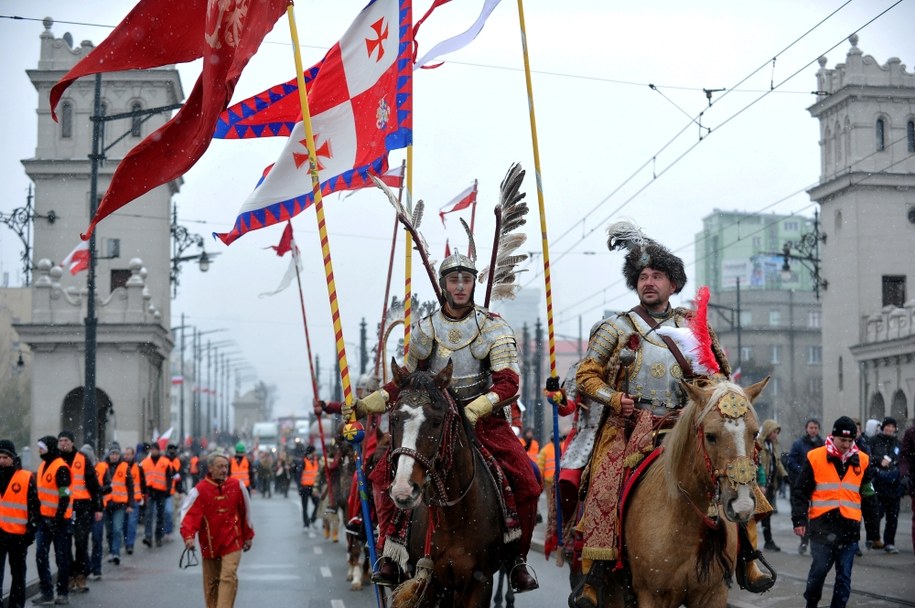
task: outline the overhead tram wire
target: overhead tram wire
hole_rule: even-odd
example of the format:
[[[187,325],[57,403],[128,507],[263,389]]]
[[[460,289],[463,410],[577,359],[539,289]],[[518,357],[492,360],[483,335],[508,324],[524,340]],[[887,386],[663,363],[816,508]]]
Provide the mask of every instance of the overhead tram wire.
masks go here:
[[[762,215],[762,212],[806,191],[818,185],[819,180],[793,192],[753,212],[749,212],[744,215],[751,216]],[[563,308],[561,315],[569,314],[569,310],[602,294],[608,289],[616,287],[622,283],[620,279]],[[891,168],[908,161],[908,156],[902,156],[900,159],[883,167],[880,171],[870,172],[861,180],[850,184],[850,186],[859,185],[874,177],[885,174]],[[724,244],[717,249],[721,251],[773,226],[775,222],[771,222],[755,230],[749,232],[733,242]],[[816,205],[813,201],[803,207],[786,214],[787,218],[796,216]],[[848,168],[850,170],[874,157],[877,153],[876,151],[860,159]],[[902,143],[908,138],[904,135],[890,142],[886,148],[891,148],[895,145]],[[671,250],[675,252],[683,251],[693,243],[687,243]],[[575,313],[575,316],[588,312],[601,305],[600,304]],[[693,266],[698,262],[705,260],[707,256],[703,256],[693,260],[689,265]],[[724,226],[724,230],[740,223],[740,219]]]
[[[678,163],[711,135],[712,131],[710,128],[708,134],[695,142],[659,172],[653,172],[652,178],[616,208],[592,229],[582,235],[580,240],[590,235],[618,213],[660,177]],[[579,226],[597,209],[602,206],[627,183],[635,177],[665,149],[670,145],[688,128],[697,121],[692,120],[647,161],[643,164],[609,195],[588,212],[579,220],[552,242],[557,243]],[[816,58],[810,61],[767,91],[728,117],[713,130],[718,131],[725,125],[764,98],[769,95],[815,62],[820,57],[841,45],[849,37],[846,36],[825,51],[818,53]],[[770,60],[739,81],[737,87],[769,64],[775,59],[823,24],[839,10],[848,4],[849,0],[777,54]],[[857,28],[851,33],[857,33],[891,10],[904,0],[897,0],[896,2]],[[526,288],[539,277],[540,272],[534,272],[529,281],[521,287]],[[736,87],[730,87],[712,105],[718,103],[727,93]],[[561,255],[554,260],[554,265],[565,256]],[[696,116],[701,118],[707,108]]]

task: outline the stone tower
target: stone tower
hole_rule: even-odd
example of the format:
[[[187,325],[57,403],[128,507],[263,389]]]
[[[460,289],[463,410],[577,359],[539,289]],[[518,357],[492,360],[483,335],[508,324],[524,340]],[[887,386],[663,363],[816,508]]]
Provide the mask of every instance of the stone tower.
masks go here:
[[[828,426],[839,414],[873,418],[894,415],[903,427],[905,418],[911,418],[915,396],[915,214],[915,74],[908,71],[898,58],[889,58],[884,65],[858,49],[858,36],[853,34],[845,62],[827,70],[825,57],[820,59],[816,82],[820,99],[807,110],[820,121],[821,182],[808,193],[821,207],[822,229],[826,239],[820,246],[821,274],[829,283],[822,300],[824,424]]]
[[[82,399],[85,370],[86,271],[73,275],[57,266],[78,243],[89,222],[94,77],[81,78],[68,89],[57,108],[58,122],[51,120],[49,90],[65,73],[94,48],[88,40],[75,47],[69,34],[57,39],[51,31],[54,22],[47,17],[41,37],[38,68],[27,72],[38,93],[37,145],[34,157],[21,161],[35,186],[35,210],[40,219],[53,211],[57,221],[36,220],[34,230],[33,307],[32,323],[17,325],[17,332],[33,349],[32,392],[32,439],[67,428],[82,438]],[[98,322],[96,379],[100,446],[115,439],[126,445],[150,439],[154,431],[164,431],[169,425],[167,358],[172,346],[170,335],[170,203],[181,182],[172,182],[152,191],[101,223],[96,230],[97,255],[96,307]],[[177,104],[184,98],[179,76],[174,67],[103,74],[101,96],[103,115],[111,116]],[[99,169],[97,191],[101,198],[119,161],[134,146],[169,119],[171,111],[146,115],[133,115],[103,122],[103,161]]]

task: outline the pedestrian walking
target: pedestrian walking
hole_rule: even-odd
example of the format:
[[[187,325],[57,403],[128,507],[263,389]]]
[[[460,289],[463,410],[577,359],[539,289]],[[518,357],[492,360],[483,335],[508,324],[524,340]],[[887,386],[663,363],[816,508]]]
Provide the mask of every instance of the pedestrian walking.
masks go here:
[[[135,506],[134,495],[134,483],[130,468],[130,464],[123,459],[119,444],[115,442],[109,446],[108,455],[103,467],[105,483],[103,487],[105,494],[104,506],[105,512],[104,523],[109,552],[108,562],[116,566],[120,565],[120,550],[123,538],[124,523],[127,516],[133,511]]]
[[[793,443],[788,458],[788,474],[789,482],[793,488],[799,474],[806,461],[806,455],[811,450],[824,445],[824,440],[819,436],[820,428],[819,420],[810,417],[805,424],[805,434]],[[808,548],[808,536],[802,536],[798,549],[799,555],[804,555]]]
[[[146,482],[145,534],[142,543],[148,547],[153,547],[153,538],[155,538],[155,547],[161,547],[165,528],[165,518],[166,502],[169,498],[173,479],[172,461],[160,453],[160,447],[155,441],[149,445],[149,454],[143,461],[141,465]]]
[[[879,503],[872,481],[863,485],[861,489],[862,503],[862,516],[865,532],[866,546],[870,551],[874,542],[880,540],[879,521]],[[852,418],[856,425],[857,431],[855,442],[859,450],[871,457],[872,466],[874,461],[871,456],[871,447],[869,438],[865,435],[859,418]],[[859,542],[859,548],[856,554],[859,558],[864,556]]]
[[[124,460],[130,467],[130,474],[133,481],[133,490],[134,508],[128,511],[125,518],[123,531],[125,551],[128,556],[133,554],[139,520],[140,511],[143,504],[143,499],[145,492],[145,480],[141,469],[135,459],[136,453],[134,447],[128,446],[124,449],[122,456]]]
[[[180,531],[187,550],[195,549],[195,534],[200,542],[203,561],[203,580],[204,596],[207,608],[231,608],[234,604],[238,586],[237,572],[242,552],[250,550],[254,534],[253,525],[250,514],[250,499],[246,488],[236,479],[228,476],[229,459],[221,454],[213,454],[208,459],[207,475],[188,495],[182,506]]]
[[[897,423],[893,417],[885,417],[880,426],[880,432],[871,439],[871,455],[876,472],[874,482],[879,508],[878,520],[886,519],[882,541],[874,541],[872,547],[876,549],[883,548],[885,552],[892,554],[898,553],[895,543],[901,497],[904,493],[899,466],[901,447],[896,437]]]
[[[40,516],[36,536],[36,565],[39,577],[40,596],[32,600],[33,605],[69,605],[69,587],[72,533],[71,476],[70,469],[60,455],[57,438],[53,436],[44,436],[37,443],[41,460],[38,471],[37,487],[40,504]],[[56,601],[54,595],[54,583],[50,570],[50,548],[53,543],[58,576],[56,580],[57,596]]]
[[[811,555],[813,559],[808,576],[804,596],[807,608],[816,608],[822,596],[823,585],[830,570],[835,566],[836,576],[830,608],[845,608],[850,594],[852,569],[860,535],[861,513],[861,486],[869,481],[874,472],[868,468],[869,457],[855,445],[856,425],[848,416],[842,416],[835,421],[831,435],[826,438],[824,445],[809,451],[791,492],[792,518],[795,534],[800,537],[809,537]]]
[[[284,449],[280,453],[277,460],[274,473],[275,477],[275,488],[277,493],[282,493],[284,498],[288,498],[288,494],[290,482],[290,472],[287,453]]]
[[[92,580],[100,580],[102,575],[102,557],[104,550],[104,514],[103,510],[92,516],[90,523],[90,549],[87,576]],[[100,507],[103,509],[103,500],[102,487],[105,483],[104,479],[105,463],[98,461],[93,448],[90,444],[84,444],[79,450],[85,457],[89,471],[86,477],[94,477],[98,488],[96,492],[98,496]],[[71,590],[79,593],[88,592],[89,588],[82,576],[77,586],[74,581],[73,571],[71,568]]]
[[[777,492],[787,474],[779,458],[779,446],[778,439],[781,428],[773,418],[764,421],[758,434],[757,443],[759,450],[759,465],[764,477],[764,487],[767,500],[773,505],[773,511],[765,515],[761,520],[766,551],[778,552],[782,549],[775,543],[772,534],[771,518],[773,513],[777,513]]]
[[[910,497],[912,502],[912,510],[915,514],[915,423],[905,431],[901,444],[899,466],[901,478],[901,482],[904,490]],[[913,550],[915,550],[915,516],[912,520],[911,533]]]
[[[73,551],[70,575],[70,586],[72,591],[79,593],[88,591],[87,578],[93,571],[90,555],[90,540],[94,526],[101,525],[102,515],[101,493],[94,467],[94,452],[87,455],[86,451],[77,451],[74,442],[74,434],[68,430],[62,430],[58,435],[58,448],[61,457],[69,467],[71,475],[71,503],[74,515],[73,522]],[[100,566],[95,571],[96,575],[100,573]]]
[[[306,449],[302,467],[302,472],[299,481],[299,492],[301,500],[303,523],[303,527],[308,529],[316,520],[320,498],[315,488],[320,476],[320,465],[317,457],[315,448],[309,445]],[[308,513],[308,505],[312,504],[312,512],[310,516]]]
[[[35,477],[29,471],[23,470],[12,441],[4,439],[0,441],[0,589],[2,589],[6,560],[9,559],[11,580],[8,608],[24,608],[26,593],[26,559],[28,548],[34,541],[40,515],[40,504]]]

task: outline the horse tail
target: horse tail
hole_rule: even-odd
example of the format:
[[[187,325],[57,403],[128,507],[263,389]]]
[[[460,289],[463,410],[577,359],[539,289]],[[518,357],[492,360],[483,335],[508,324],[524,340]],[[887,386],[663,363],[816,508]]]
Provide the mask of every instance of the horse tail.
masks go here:
[[[728,532],[727,526],[720,522],[716,528],[707,529],[700,540],[696,570],[697,577],[700,582],[707,582],[714,563],[720,568],[726,577],[732,570],[733,565],[728,558],[726,553]]]

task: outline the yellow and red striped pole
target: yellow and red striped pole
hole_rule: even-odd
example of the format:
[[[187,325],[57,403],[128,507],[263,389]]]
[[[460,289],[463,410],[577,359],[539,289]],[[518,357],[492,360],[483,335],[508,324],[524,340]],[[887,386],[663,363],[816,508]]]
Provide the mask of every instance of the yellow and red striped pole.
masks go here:
[[[299,43],[295,21],[293,3],[286,7],[293,45],[298,89],[309,157],[309,162],[312,181],[315,211],[322,251],[327,288],[334,330],[336,351],[341,377],[344,401],[349,407],[353,402],[351,385],[332,263],[330,246],[323,206],[320,183],[317,166],[313,131],[308,103]],[[345,425],[343,434],[353,445],[356,456],[356,470],[364,525],[371,564],[375,564],[377,560],[368,499],[367,485],[362,460],[361,442],[365,433],[353,410],[349,421]],[[380,590],[376,584],[376,600],[379,606],[383,605]]]
[[[410,343],[412,319],[412,238],[410,231],[405,231],[405,281],[404,304],[404,361],[408,352]],[[412,193],[413,161],[413,147],[412,144],[407,147],[407,170],[406,177],[407,207],[408,213],[412,213],[413,209]]]
[[[302,112],[303,123],[306,134],[306,143],[308,151],[316,216],[321,246],[328,294],[334,331],[337,358],[340,370],[344,401],[349,406],[352,402],[352,391],[346,354],[331,256],[331,252],[324,211],[316,158],[313,129],[311,121],[298,38],[294,15],[294,6],[290,3],[287,9],[293,45],[296,67],[298,90]]]
[[[529,110],[529,116],[531,131],[537,190],[543,257],[547,320],[550,373],[547,385],[550,390],[559,390],[559,381],[557,371],[551,280],[550,261],[540,160],[529,55],[528,50],[523,5],[523,0],[517,0]],[[553,420],[553,433],[556,479],[560,470],[561,448],[559,438],[558,415],[558,405],[554,405]],[[557,516],[557,539],[559,547],[563,545],[563,530],[561,504],[558,488],[558,484],[554,484]]]

